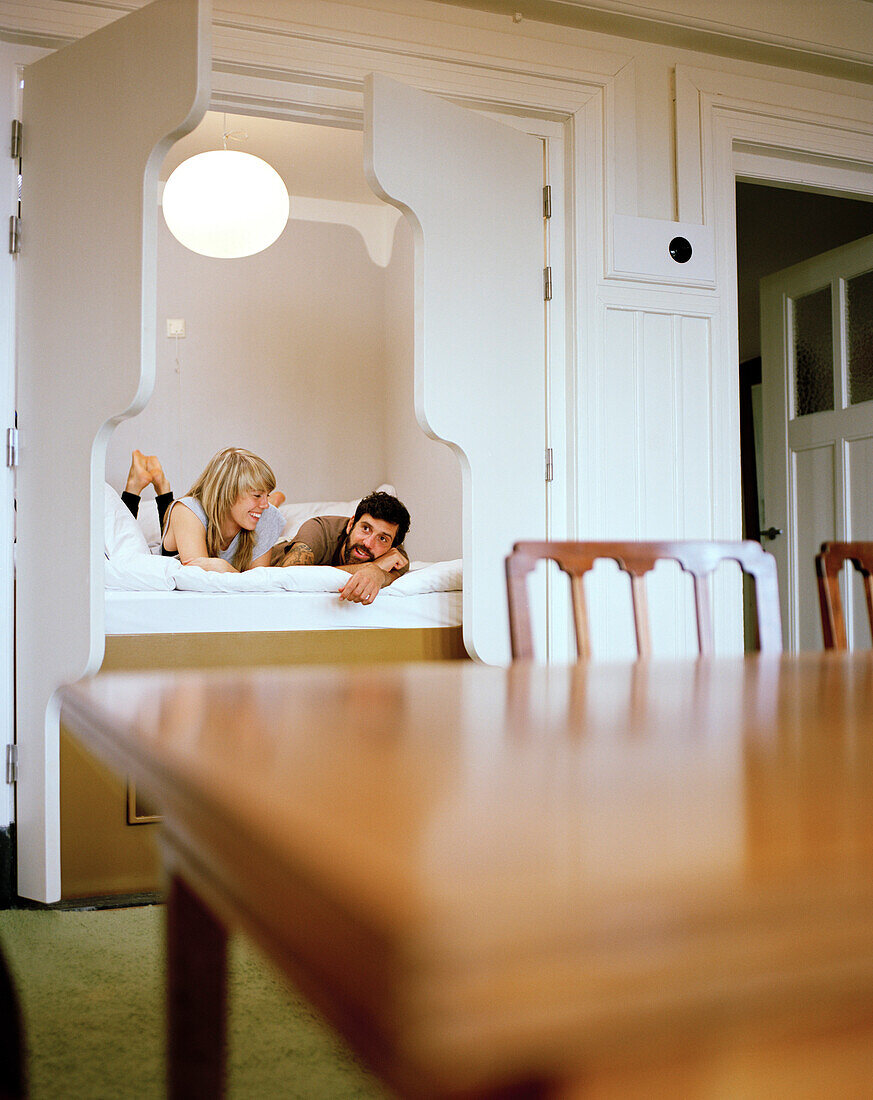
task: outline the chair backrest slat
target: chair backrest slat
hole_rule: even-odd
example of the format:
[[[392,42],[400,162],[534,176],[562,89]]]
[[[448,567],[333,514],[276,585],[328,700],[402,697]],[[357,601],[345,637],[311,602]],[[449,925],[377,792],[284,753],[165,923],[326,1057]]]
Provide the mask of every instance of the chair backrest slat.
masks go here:
[[[573,614],[574,618],[577,654],[578,659],[582,660],[590,658],[590,636],[586,604],[584,592],[584,574],[570,574]]]
[[[640,658],[647,658],[651,656],[651,636],[646,585],[644,573],[632,573],[630,577],[633,613],[637,651]]]
[[[693,577],[698,640],[701,657],[711,655],[714,647],[711,605],[710,577],[717,565],[724,560],[734,561],[754,579],[758,629],[757,648],[763,652],[782,652],[782,635],[775,559],[755,541],[721,542],[689,540],[674,542],[518,542],[506,560],[512,659],[532,659],[534,654],[527,589],[527,577],[541,559],[552,560],[570,576],[578,659],[587,660],[591,655],[591,642],[584,592],[584,577],[599,559],[613,559],[630,578],[637,652],[642,659],[651,655],[651,636],[646,585],[646,576],[659,560],[674,560]],[[873,609],[872,592],[867,595]]]
[[[695,608],[699,651],[701,656],[711,656],[714,650],[714,641],[710,597],[709,574],[700,576],[694,575],[694,586]]]
[[[822,544],[820,552],[816,558],[816,566],[824,648],[829,649],[846,650],[848,646],[846,629],[839,583],[840,573],[846,563],[851,563],[862,576],[871,635],[873,635],[873,589],[871,579],[873,571],[873,542],[854,541],[850,542],[833,541]]]

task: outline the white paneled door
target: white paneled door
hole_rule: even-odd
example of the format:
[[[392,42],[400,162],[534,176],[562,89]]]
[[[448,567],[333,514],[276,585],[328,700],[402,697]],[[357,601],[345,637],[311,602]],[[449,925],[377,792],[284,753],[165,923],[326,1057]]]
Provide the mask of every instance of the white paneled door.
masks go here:
[[[540,139],[379,75],[368,77],[365,89],[365,168],[370,182],[379,195],[408,213],[415,236],[415,406],[419,423],[431,436],[446,441],[459,453],[463,474],[464,639],[469,653],[486,663],[501,664],[510,660],[503,560],[515,540],[546,537],[545,443],[546,437],[543,264],[543,145]],[[542,588],[534,592],[541,625],[545,613]]]
[[[813,558],[824,540],[873,540],[873,237],[867,237],[769,276],[761,282],[763,428],[764,432],[764,515],[761,530],[774,536],[764,543],[777,557],[786,648],[794,651],[822,648],[822,636]],[[853,576],[848,599],[844,596],[850,645],[870,645],[863,595]]]
[[[56,688],[100,667],[103,650],[103,489],[106,441],[115,422],[142,409],[153,388],[155,365],[157,171],[170,144],[198,123],[209,101],[211,7],[207,0],[158,0],[25,68],[17,387],[20,451],[17,475],[18,531],[16,558],[16,701],[19,774],[16,808],[19,894],[48,903],[60,898],[58,726],[53,700]]]

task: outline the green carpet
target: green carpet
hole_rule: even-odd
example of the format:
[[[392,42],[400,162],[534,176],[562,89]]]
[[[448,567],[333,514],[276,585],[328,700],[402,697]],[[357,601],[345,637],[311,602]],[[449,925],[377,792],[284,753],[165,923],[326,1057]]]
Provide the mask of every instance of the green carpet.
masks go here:
[[[92,911],[0,910],[0,941],[17,988],[26,1034],[28,1083],[33,1100],[147,1100],[164,1097],[164,910],[160,905]],[[243,937],[232,938],[229,964],[228,1093],[231,1098],[299,1098],[307,1100],[337,1100],[384,1097],[379,1085],[358,1066],[333,1034]]]

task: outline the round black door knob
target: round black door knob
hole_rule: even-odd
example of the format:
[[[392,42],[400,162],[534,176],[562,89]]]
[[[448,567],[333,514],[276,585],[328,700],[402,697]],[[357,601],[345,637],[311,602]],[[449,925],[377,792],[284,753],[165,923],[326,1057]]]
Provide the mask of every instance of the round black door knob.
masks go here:
[[[693,252],[692,244],[685,237],[677,236],[670,241],[669,248],[669,253],[676,263],[685,263],[689,261]]]

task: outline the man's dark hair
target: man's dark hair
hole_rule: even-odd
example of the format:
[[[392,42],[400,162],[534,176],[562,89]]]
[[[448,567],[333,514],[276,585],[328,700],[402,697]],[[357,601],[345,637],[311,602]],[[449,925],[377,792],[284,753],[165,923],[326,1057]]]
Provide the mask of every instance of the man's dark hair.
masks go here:
[[[405,506],[393,495],[380,491],[374,491],[359,502],[353,520],[353,525],[357,523],[363,514],[368,514],[374,519],[393,524],[397,524],[397,529],[392,546],[399,546],[403,544],[410,525],[410,515]]]

